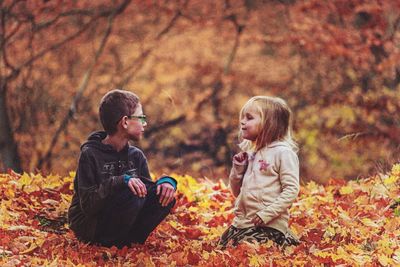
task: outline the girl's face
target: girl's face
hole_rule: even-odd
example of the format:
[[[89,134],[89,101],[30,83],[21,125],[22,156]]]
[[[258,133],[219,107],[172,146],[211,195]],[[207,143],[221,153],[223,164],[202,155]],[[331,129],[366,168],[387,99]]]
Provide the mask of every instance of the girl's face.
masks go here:
[[[256,109],[252,108],[249,108],[245,110],[244,109],[240,123],[241,127],[242,137],[243,138],[247,140],[254,141],[256,140],[259,133],[261,122],[261,117],[259,113]]]

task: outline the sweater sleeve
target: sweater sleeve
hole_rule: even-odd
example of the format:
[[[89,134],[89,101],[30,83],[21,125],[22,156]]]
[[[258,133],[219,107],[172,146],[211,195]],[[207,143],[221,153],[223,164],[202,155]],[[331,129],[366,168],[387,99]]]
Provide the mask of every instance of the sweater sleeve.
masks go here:
[[[247,162],[244,164],[240,164],[234,161],[230,172],[229,179],[229,183],[231,188],[232,194],[236,197],[240,194],[240,190],[242,185],[243,177],[247,168],[248,163]]]
[[[282,190],[279,196],[275,200],[274,202],[264,209],[256,213],[263,221],[266,224],[278,216],[289,208],[295,200],[298,195],[300,186],[299,185],[299,161],[297,155],[293,151],[289,150],[285,150],[280,153],[278,157],[280,182],[281,182]]]
[[[81,208],[85,215],[92,216],[96,214],[103,208],[108,197],[112,194],[119,188],[126,186],[124,182],[123,176],[114,176],[107,179],[103,181],[99,184],[97,179],[96,174],[95,164],[93,158],[91,161],[88,151],[82,151],[79,161],[78,166],[76,177],[77,178],[78,186],[79,199]]]
[[[148,180],[151,180],[150,172],[149,171],[147,159],[143,153],[142,151],[140,155],[139,172],[139,176]]]
[[[174,178],[170,176],[163,176],[157,180],[156,184],[159,185],[164,183],[168,183],[174,187],[174,190],[178,189],[177,188],[177,180]]]

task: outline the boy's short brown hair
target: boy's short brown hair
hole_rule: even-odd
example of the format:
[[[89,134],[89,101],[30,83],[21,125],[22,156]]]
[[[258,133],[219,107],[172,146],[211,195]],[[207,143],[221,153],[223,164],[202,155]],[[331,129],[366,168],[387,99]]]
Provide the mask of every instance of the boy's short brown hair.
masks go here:
[[[117,124],[120,119],[124,116],[128,116],[134,113],[138,105],[139,101],[139,97],[135,94],[129,91],[123,90],[115,89],[105,94],[101,100],[99,108],[99,114],[100,120],[104,129],[109,135],[114,134],[117,130]]]

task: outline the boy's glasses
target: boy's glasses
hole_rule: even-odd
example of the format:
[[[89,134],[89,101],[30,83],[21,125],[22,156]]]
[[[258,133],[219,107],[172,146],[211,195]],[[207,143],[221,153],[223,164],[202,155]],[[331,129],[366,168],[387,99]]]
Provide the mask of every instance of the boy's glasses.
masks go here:
[[[130,119],[136,118],[137,119],[142,123],[140,124],[145,124],[147,122],[146,119],[146,115],[141,115],[137,116],[133,115],[128,115],[127,117]]]

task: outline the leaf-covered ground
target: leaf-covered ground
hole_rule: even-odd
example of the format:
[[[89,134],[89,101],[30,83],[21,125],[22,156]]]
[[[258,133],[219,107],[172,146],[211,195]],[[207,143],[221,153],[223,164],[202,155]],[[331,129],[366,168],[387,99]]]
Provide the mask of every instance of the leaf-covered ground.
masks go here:
[[[104,265],[167,266],[284,266],[303,265],[314,266],[327,265],[400,266],[400,209],[398,205],[400,194],[400,164],[393,166],[391,173],[357,181],[331,180],[327,186],[318,185],[312,182],[302,186],[300,195],[291,210],[291,228],[302,240],[301,246],[280,248],[271,243],[261,245],[246,243],[234,248],[222,250],[216,246],[219,237],[232,219],[232,198],[226,185],[221,181],[216,183],[206,180],[197,181],[189,176],[177,176],[179,183],[178,201],[172,213],[151,235],[146,244],[120,249],[91,246],[78,242],[66,224],[66,212],[71,200],[73,173],[68,177],[53,175],[47,176],[9,173],[0,175],[0,192],[1,196],[0,217],[0,266],[7,266],[44,266],[73,266],[77,265],[94,266]]]

